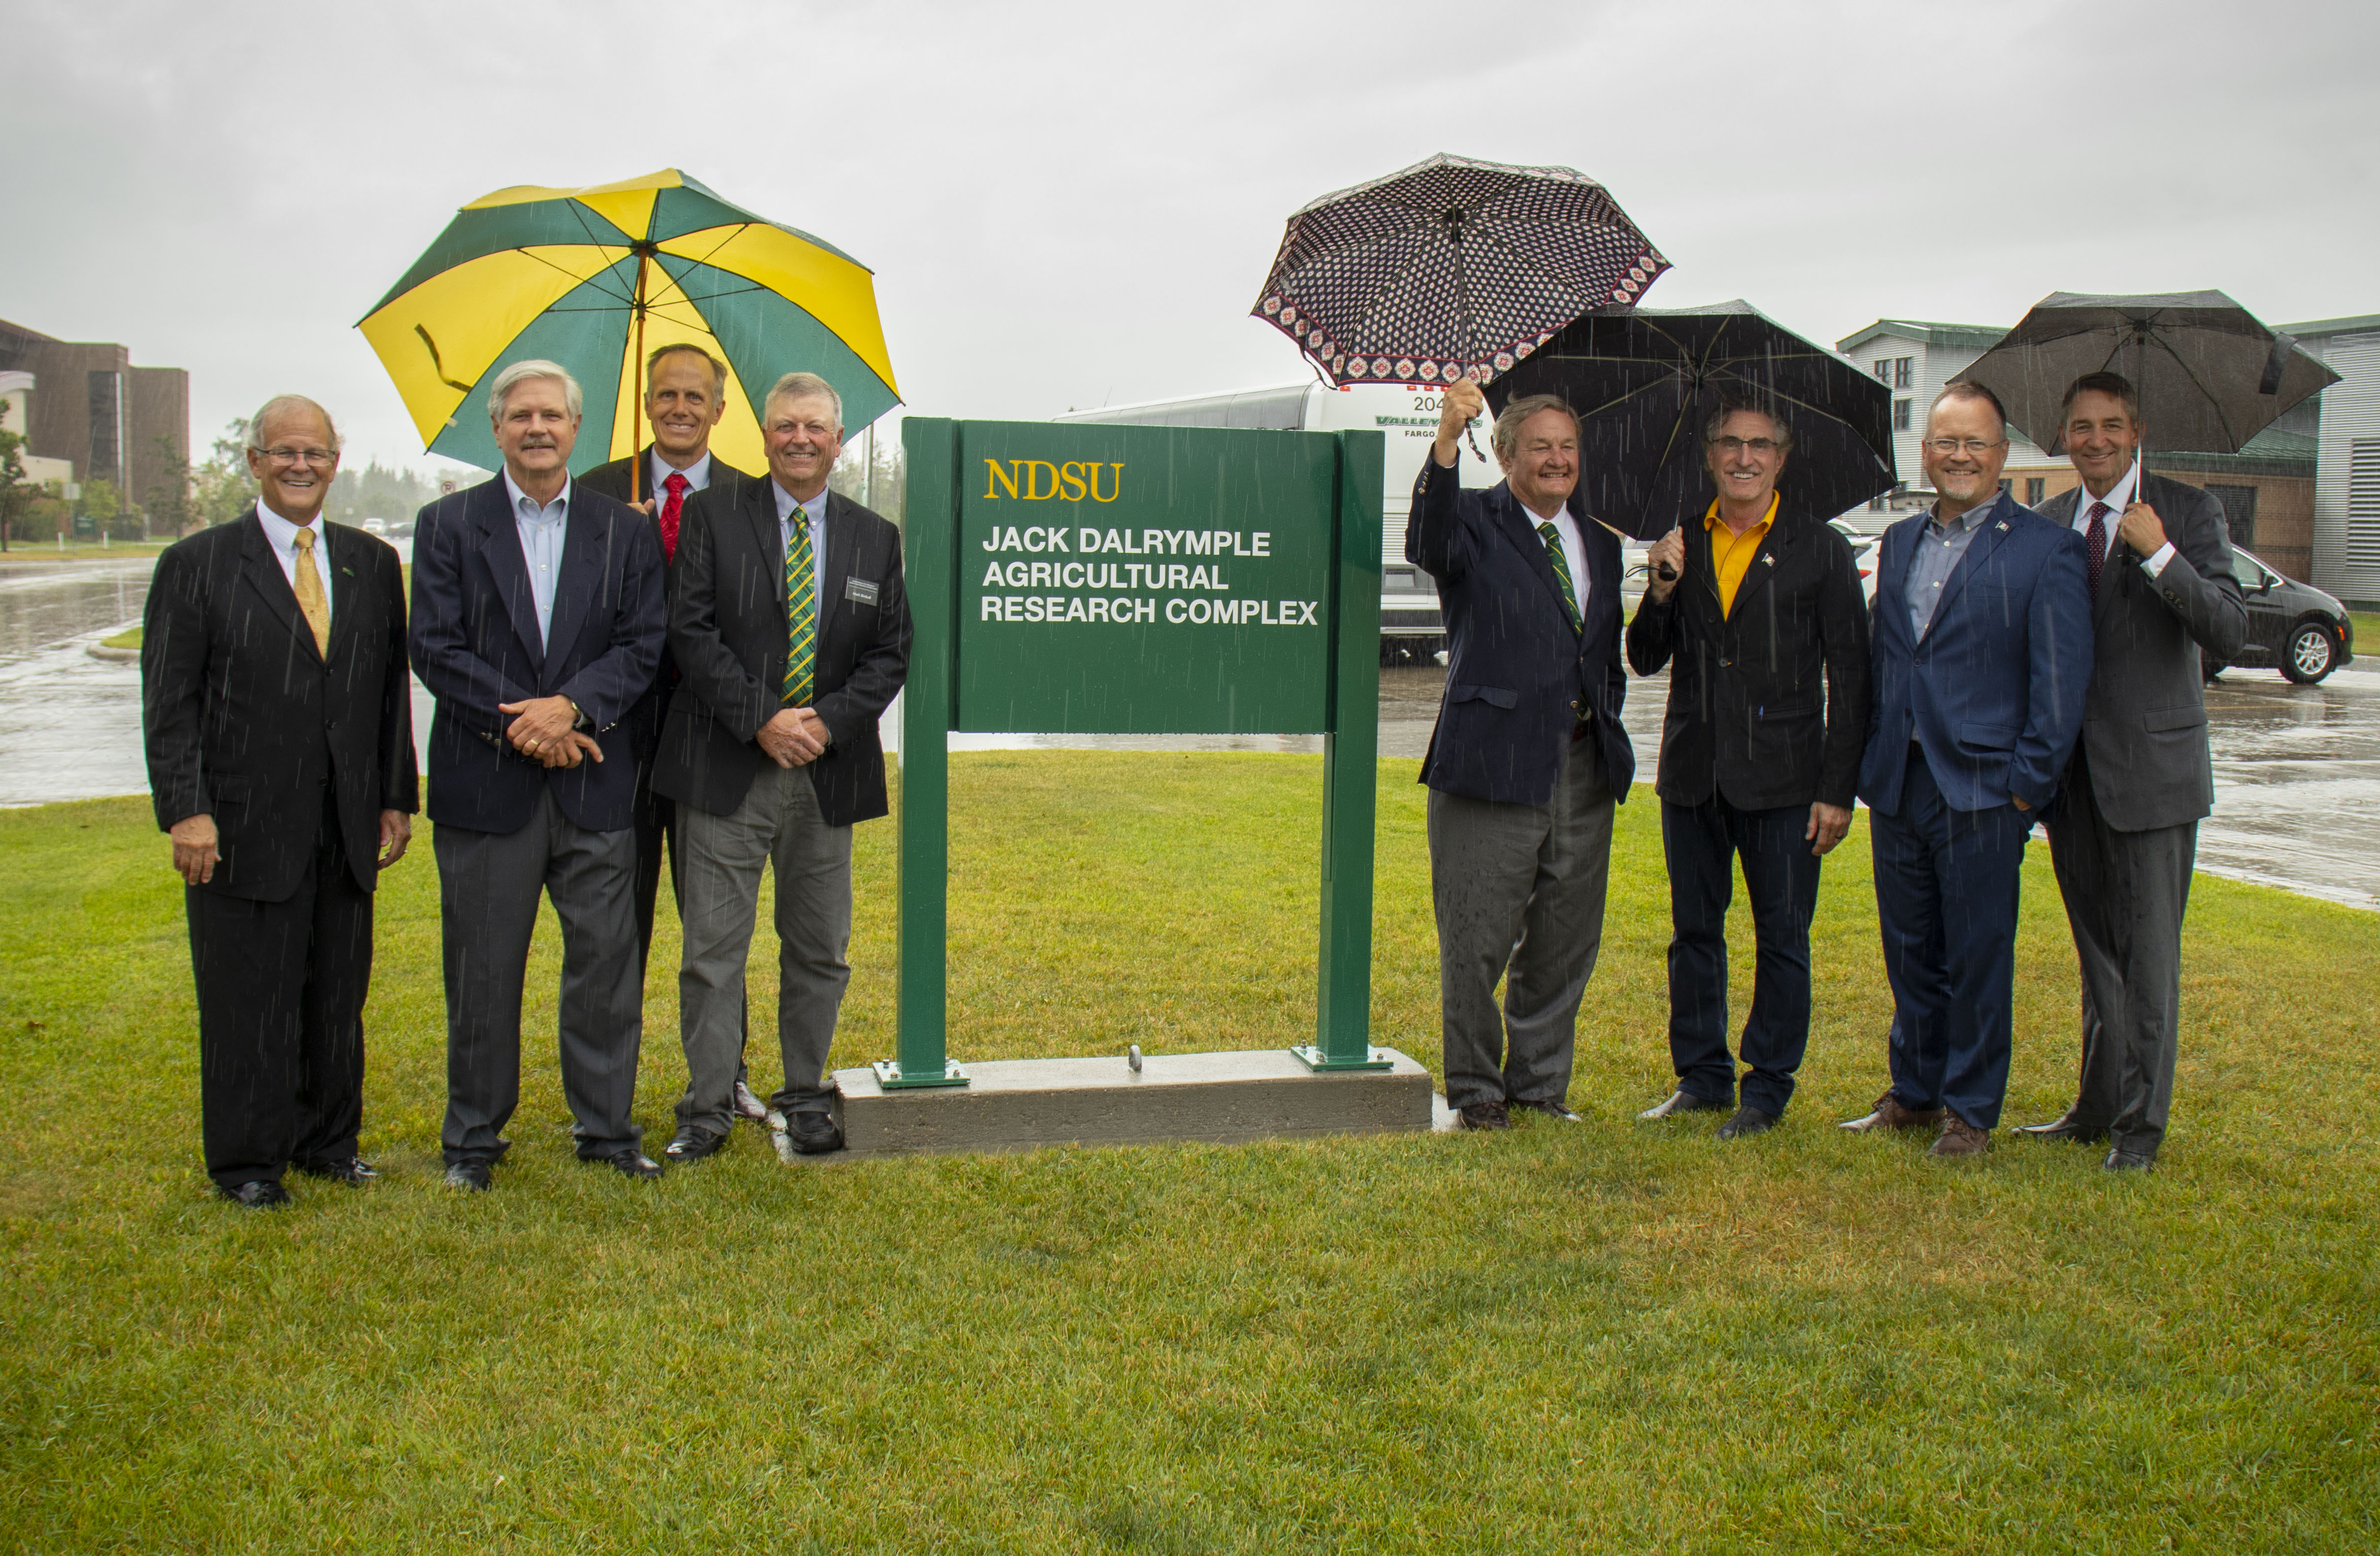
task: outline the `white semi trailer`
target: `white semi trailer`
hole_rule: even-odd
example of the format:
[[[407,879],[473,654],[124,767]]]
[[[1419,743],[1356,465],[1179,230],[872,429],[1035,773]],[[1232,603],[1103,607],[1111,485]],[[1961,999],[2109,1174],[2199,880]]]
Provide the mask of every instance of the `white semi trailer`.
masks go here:
[[[1384,432],[1381,636],[1383,659],[1425,660],[1444,647],[1444,626],[1433,583],[1427,574],[1404,561],[1403,543],[1414,480],[1428,453],[1439,419],[1440,396],[1427,388],[1367,384],[1336,388],[1307,383],[1172,400],[1068,412],[1057,420],[1115,424],[1321,432],[1361,430]],[[1473,458],[1466,447],[1459,467],[1464,486],[1489,488],[1502,478],[1493,464]],[[1488,448],[1488,418],[1476,420],[1473,431],[1482,450]]]

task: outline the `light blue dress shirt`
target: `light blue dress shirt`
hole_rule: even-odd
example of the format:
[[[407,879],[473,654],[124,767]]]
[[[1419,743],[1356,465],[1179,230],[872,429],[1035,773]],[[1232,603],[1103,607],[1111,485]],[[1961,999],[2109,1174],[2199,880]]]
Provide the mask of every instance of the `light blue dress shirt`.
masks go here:
[[[509,496],[531,586],[540,637],[540,650],[545,649],[566,533],[567,505],[573,487],[567,479],[557,499],[540,506],[515,483],[507,468],[502,477]]]
[[[260,497],[256,504],[256,512],[282,570],[295,591],[297,568],[301,564],[294,539],[299,527],[275,514]],[[322,582],[326,622],[334,607],[333,591],[329,587],[328,560],[323,549],[324,522],[319,515],[311,528],[317,532],[314,546],[314,565]]]
[[[800,504],[772,479],[771,484],[780,522],[780,558],[792,542],[792,516],[797,509],[806,517],[812,549],[814,597],[819,601],[819,621],[823,624],[829,613],[823,584],[826,556],[826,536],[824,519],[829,489],[822,488],[813,499]]]
[[[1924,639],[1943,589],[1985,523],[1998,517],[2003,502],[2012,502],[2003,491],[1946,523],[1939,516],[1938,504],[1928,512],[1917,540],[1904,590],[1904,602],[1910,615],[1913,638]]]

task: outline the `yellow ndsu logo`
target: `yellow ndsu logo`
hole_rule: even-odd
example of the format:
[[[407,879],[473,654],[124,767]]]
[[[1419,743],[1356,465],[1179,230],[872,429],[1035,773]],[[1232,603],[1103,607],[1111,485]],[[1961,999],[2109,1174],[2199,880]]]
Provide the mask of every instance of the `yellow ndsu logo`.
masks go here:
[[[983,495],[988,501],[1003,497],[1023,501],[1066,500],[1113,503],[1120,494],[1123,463],[1051,462],[1038,460],[1013,460],[1004,462],[987,457],[987,488]],[[1103,478],[1101,471],[1113,472]]]

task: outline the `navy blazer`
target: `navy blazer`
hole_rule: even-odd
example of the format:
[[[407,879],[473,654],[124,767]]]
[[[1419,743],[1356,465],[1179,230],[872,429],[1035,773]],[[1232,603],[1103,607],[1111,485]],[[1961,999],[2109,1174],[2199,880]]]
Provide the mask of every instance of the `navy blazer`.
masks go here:
[[[1572,629],[1544,541],[1506,482],[1482,492],[1461,488],[1458,470],[1427,456],[1415,486],[1404,554],[1435,578],[1451,644],[1445,693],[1421,774],[1421,783],[1446,793],[1484,800],[1540,805],[1549,803],[1573,729],[1583,716],[1592,723],[1614,796],[1624,802],[1634,773],[1633,748],[1620,720],[1626,689],[1621,653],[1621,550],[1616,537],[1571,509],[1584,541],[1588,574],[1583,631]]]
[[[641,512],[572,482],[547,648],[540,649],[532,587],[502,476],[421,508],[415,531],[409,642],[414,672],[437,699],[430,740],[428,815],[436,823],[505,834],[528,823],[540,786],[550,786],[566,817],[591,831],[618,831],[631,826],[636,756],[624,718],[653,682],[665,630],[663,563],[650,521]],[[549,770],[515,749],[504,735],[513,718],[497,706],[556,694],[576,701],[604,754],[570,769]]]
[[[2082,537],[2022,507],[2002,491],[1942,590],[1924,639],[1913,637],[1904,593],[1912,558],[1930,518],[1924,511],[1893,524],[1882,539],[1873,619],[1871,717],[1858,788],[1861,797],[1881,814],[1898,813],[1909,744],[1917,741],[1946,802],[1954,809],[1976,812],[2021,798],[2037,813],[2049,806],[2081,730],[2095,655],[2085,553]]]

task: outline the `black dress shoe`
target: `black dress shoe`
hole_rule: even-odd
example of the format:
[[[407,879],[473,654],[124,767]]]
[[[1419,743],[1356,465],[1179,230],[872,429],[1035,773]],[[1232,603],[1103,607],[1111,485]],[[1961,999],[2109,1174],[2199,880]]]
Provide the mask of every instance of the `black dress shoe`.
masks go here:
[[[2153,1170],[2154,1157],[2148,1154],[2119,1149],[2110,1149],[2101,1165],[2103,1171],[2113,1173],[2129,1172],[2148,1173]]]
[[[473,1161],[452,1164],[446,1170],[443,1181],[448,1187],[469,1192],[486,1192],[492,1185],[492,1167],[490,1163]]]
[[[787,1139],[795,1150],[802,1154],[826,1154],[842,1149],[844,1144],[842,1130],[829,1112],[818,1111],[798,1111],[785,1115]]]
[[[664,1149],[664,1158],[674,1166],[698,1161],[715,1153],[725,1146],[728,1136],[723,1133],[715,1134],[689,1125],[681,1127]]]
[[[296,1170],[309,1176],[357,1186],[379,1181],[382,1174],[358,1155],[340,1161],[294,1163]]]
[[[1505,1101],[1493,1100],[1466,1104],[1458,1110],[1459,1127],[1467,1130],[1501,1130],[1511,1128],[1509,1110]]]
[[[664,1169],[662,1164],[646,1156],[637,1148],[626,1148],[607,1157],[589,1160],[603,1161],[624,1175],[640,1181],[657,1180],[663,1176]]]
[[[269,1210],[284,1207],[291,1203],[291,1197],[280,1183],[274,1180],[255,1180],[232,1186],[217,1185],[216,1192],[220,1197],[249,1209]]]
[[[2092,1144],[2107,1140],[2110,1137],[2107,1125],[2091,1125],[2079,1120],[2074,1110],[2070,1109],[2058,1119],[2041,1124],[2012,1126],[2010,1133],[2024,1137],[2046,1140],[2059,1140],[2080,1144]]]
[[[1727,1111],[1733,1105],[1728,1100],[1704,1098],[1679,1089],[1664,1101],[1637,1114],[1639,1122],[1655,1122],[1689,1112]]]
[[[1717,1128],[1716,1137],[1722,1141],[1759,1135],[1776,1127],[1780,1121],[1779,1116],[1745,1103],[1739,1108],[1730,1119]]]
[[[1517,1100],[1509,1103],[1507,1110],[1519,1109],[1539,1113],[1562,1122],[1582,1123],[1581,1116],[1558,1100]]]

